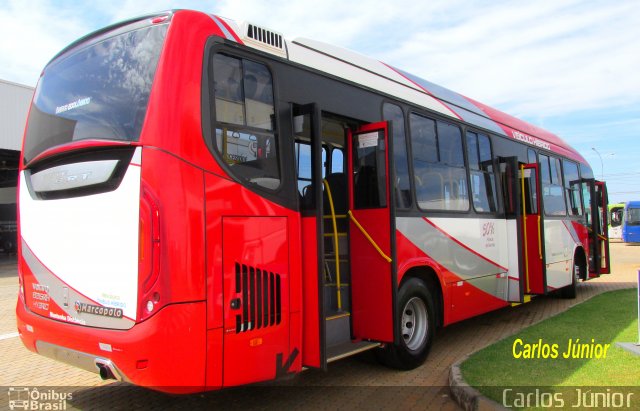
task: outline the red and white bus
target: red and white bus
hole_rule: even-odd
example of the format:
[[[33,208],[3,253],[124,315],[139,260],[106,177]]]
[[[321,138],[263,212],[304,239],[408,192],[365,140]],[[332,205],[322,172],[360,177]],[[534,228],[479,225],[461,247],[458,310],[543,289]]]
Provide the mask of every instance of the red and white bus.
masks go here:
[[[606,190],[581,155],[555,135],[383,63],[308,38],[286,41],[279,33],[251,24],[239,24],[197,11],[173,11],[122,22],[86,36],[64,49],[45,67],[36,89],[26,128],[19,177],[19,272],[18,329],[23,342],[29,350],[116,379],[168,392],[194,392],[269,380],[310,367],[325,368],[331,361],[373,348],[383,363],[403,370],[420,366],[428,354],[436,328],[557,290],[568,297],[575,296],[577,282],[609,273]]]

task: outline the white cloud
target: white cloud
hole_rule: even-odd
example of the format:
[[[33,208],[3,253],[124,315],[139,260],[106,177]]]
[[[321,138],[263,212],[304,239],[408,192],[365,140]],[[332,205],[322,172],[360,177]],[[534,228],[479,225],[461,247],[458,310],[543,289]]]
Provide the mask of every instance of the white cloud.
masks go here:
[[[0,4],[0,57],[0,78],[33,86],[37,80],[41,71],[49,60],[67,44],[88,31],[86,23],[67,11],[55,9],[48,1],[35,1],[25,2],[18,0],[11,0]]]
[[[640,77],[635,74],[640,63],[640,53],[635,39],[640,38],[640,7],[628,2],[584,5],[579,3],[567,6],[567,2],[537,2],[527,4],[514,2],[479,10],[450,26],[442,27],[427,25],[415,34],[402,41],[397,49],[384,52],[386,59],[399,62],[405,69],[482,101],[507,108],[512,114],[531,116],[542,114],[560,114],[564,112],[639,101]]]
[[[282,32],[288,37],[304,36],[350,48],[373,57],[516,115],[535,118],[614,105],[638,104],[640,97],[640,77],[636,73],[640,63],[640,3],[633,1],[614,2],[595,0],[585,2],[576,0],[496,1],[435,0],[420,2],[412,0],[346,2],[342,0],[308,1],[273,0],[268,2],[253,0],[222,0],[217,2],[160,0],[149,3],[131,0],[92,3],[78,2],[60,4],[52,0],[8,0],[0,8],[0,78],[33,85],[41,69],[53,55],[72,40],[109,23],[126,18],[170,8],[196,8],[239,20],[248,20]]]
[[[110,2],[61,2],[53,0],[1,0],[0,5],[0,79],[35,86],[43,68],[52,57],[67,45],[79,38],[106,25],[128,18],[174,8],[202,8],[206,6],[211,7],[211,3],[199,1],[180,1],[158,0],[151,3],[129,0],[117,0]]]
[[[640,77],[636,74],[640,63],[640,3],[629,1],[618,2],[566,0],[541,0],[533,2],[511,1],[488,1],[470,2],[461,0],[417,2],[411,0],[346,2],[339,0],[312,2],[226,0],[218,3],[217,11],[225,16],[250,20],[283,32],[288,36],[304,36],[343,46],[374,57],[483,102],[499,107],[515,115],[531,118],[559,115],[570,112],[610,106],[637,104],[640,100]]]

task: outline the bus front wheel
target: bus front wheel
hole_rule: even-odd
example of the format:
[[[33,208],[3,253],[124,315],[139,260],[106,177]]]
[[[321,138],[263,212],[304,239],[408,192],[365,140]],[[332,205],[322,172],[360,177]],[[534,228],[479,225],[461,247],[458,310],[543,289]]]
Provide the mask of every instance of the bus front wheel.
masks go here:
[[[429,352],[435,331],[435,314],[433,298],[429,289],[422,281],[416,278],[411,278],[403,284],[398,293],[399,310],[396,324],[400,332],[399,344],[390,344],[377,352],[378,359],[384,364],[393,368],[407,370],[413,369],[421,365],[425,360]]]

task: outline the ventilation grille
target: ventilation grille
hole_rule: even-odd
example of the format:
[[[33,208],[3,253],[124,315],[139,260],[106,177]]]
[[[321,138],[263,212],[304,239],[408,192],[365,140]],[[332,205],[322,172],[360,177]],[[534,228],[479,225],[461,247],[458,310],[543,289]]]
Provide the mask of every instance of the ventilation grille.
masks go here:
[[[236,292],[242,295],[242,314],[236,315],[236,333],[240,333],[277,325],[281,323],[281,278],[279,274],[235,262]]]
[[[266,44],[279,49],[283,49],[283,40],[282,35],[273,31],[262,28],[252,24],[248,24],[246,34],[247,32],[247,37],[259,42]]]

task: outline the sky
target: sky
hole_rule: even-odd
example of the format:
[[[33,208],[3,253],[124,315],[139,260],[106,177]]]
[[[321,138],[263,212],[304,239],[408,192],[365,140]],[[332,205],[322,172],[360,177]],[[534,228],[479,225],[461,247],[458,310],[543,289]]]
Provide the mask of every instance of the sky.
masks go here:
[[[610,203],[640,199],[640,0],[534,0],[483,0],[357,0],[237,0],[203,1],[155,0],[150,2],[129,0],[90,1],[64,0],[0,0],[0,79],[35,86],[41,70],[58,51],[79,37],[119,20],[168,9],[180,8],[201,10],[238,21],[249,21],[283,33],[286,38],[306,37],[344,47],[387,63],[542,127],[560,136],[579,151],[591,165],[596,177],[607,180]]]

